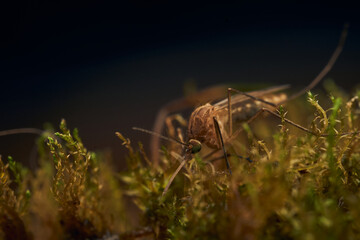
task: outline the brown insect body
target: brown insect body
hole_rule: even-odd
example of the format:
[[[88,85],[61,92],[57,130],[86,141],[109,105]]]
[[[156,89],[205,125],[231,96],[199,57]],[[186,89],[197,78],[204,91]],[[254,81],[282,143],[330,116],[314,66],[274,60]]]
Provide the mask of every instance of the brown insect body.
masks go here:
[[[275,95],[272,93],[285,89],[288,85],[281,86],[253,92],[245,93],[228,87],[228,98],[225,99],[213,105],[208,103],[195,109],[191,115],[189,121],[188,130],[189,144],[181,143],[188,147],[187,153],[195,153],[201,151],[201,143],[206,144],[208,147],[223,150],[226,166],[230,175],[232,174],[231,168],[227,156],[225,144],[235,138],[240,131],[232,132],[232,122],[238,122],[251,121],[259,115],[257,114],[266,111],[307,132],[312,133],[311,131],[293,122],[282,117],[268,108],[275,108],[289,100],[295,99],[310,90],[320,82],[331,69],[342,50],[346,38],[348,25],[346,24],[342,33],[339,43],[330,59],[322,70],[311,83],[300,91],[288,97],[284,94],[279,94]],[[186,163],[190,154],[186,154],[182,161],[167,183],[162,195],[166,194],[175,177]],[[154,154],[154,166],[158,166],[158,158]],[[160,116],[165,116],[166,111],[160,111]],[[236,92],[239,93],[231,97],[230,92]],[[161,128],[161,123],[155,125]],[[225,130],[225,125],[229,128]],[[158,141],[154,142],[158,144]]]
[[[214,116],[218,121],[220,130],[225,143],[231,138],[231,133],[224,127],[228,125],[229,120],[228,115],[228,98],[213,105],[208,103],[195,109],[191,115],[189,120],[188,131],[188,135],[189,139],[195,139],[205,144],[210,148],[216,149],[220,149],[221,147],[214,124]],[[264,105],[264,103],[250,99],[243,95],[239,94],[232,98],[233,101],[231,109],[233,118],[233,122],[245,122],[255,115]],[[283,93],[279,94],[270,94],[273,92],[281,90],[288,87],[288,85],[281,86],[261,91],[250,92],[250,94],[256,97],[260,97],[264,100],[276,104],[283,103],[286,99],[286,94]]]
[[[226,109],[219,109],[209,103],[199,107],[194,110],[190,117],[188,129],[188,135],[189,139],[195,139],[205,144],[211,148],[220,148],[220,145],[217,139],[213,118],[215,117],[218,119],[223,119],[223,117],[227,115]],[[219,121],[220,128],[224,135],[224,138],[227,139],[228,137],[224,128],[223,124],[220,125],[224,121]]]

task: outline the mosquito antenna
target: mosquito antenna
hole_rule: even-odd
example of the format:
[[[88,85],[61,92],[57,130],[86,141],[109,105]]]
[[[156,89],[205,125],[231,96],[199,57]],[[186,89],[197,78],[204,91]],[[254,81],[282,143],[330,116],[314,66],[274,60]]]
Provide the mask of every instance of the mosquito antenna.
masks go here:
[[[339,42],[336,48],[328,62],[322,70],[311,83],[300,91],[294,94],[279,104],[279,105],[286,101],[286,102],[294,99],[302,95],[316,86],[332,68],[343,49],[345,41],[347,36],[349,25],[347,22],[344,26]]]
[[[138,131],[145,132],[145,133],[153,135],[165,140],[175,143],[176,143],[189,147],[189,144],[179,141],[179,140],[167,137],[164,136],[156,132],[155,132],[141,128],[135,127],[134,127],[131,129]]]
[[[221,144],[223,152],[224,152],[224,156],[226,163],[227,168],[230,174],[231,176],[232,174],[232,173],[229,162],[227,157],[227,153],[225,147],[223,139],[219,125],[219,124],[216,117],[213,117],[214,122],[216,131],[217,131]]]

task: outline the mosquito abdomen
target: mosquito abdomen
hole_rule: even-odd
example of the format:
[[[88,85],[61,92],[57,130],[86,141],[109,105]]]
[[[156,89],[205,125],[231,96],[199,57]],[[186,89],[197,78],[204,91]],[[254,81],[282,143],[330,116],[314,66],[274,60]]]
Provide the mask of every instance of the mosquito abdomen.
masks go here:
[[[256,114],[261,108],[265,107],[270,108],[275,108],[271,106],[259,101],[251,100],[253,99],[248,99],[248,100],[238,103],[234,102],[232,105],[232,111],[233,121],[236,122],[243,122],[248,120]],[[272,103],[276,105],[279,103],[283,102],[287,98],[286,94],[282,93],[278,94],[275,94],[267,95],[261,98],[264,101]],[[228,119],[224,120],[227,121]]]

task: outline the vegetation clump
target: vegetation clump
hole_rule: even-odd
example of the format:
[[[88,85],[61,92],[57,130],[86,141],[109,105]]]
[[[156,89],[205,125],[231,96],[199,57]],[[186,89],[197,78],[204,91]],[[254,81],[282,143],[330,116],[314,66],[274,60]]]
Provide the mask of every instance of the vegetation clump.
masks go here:
[[[0,159],[0,238],[7,239],[234,239],[359,239],[360,215],[359,200],[360,173],[359,94],[344,103],[344,99],[332,97],[332,106],[326,111],[315,96],[309,93],[308,100],[313,116],[309,129],[312,133],[301,132],[286,123],[286,111],[280,107],[281,123],[273,134],[259,132],[253,124],[243,124],[245,141],[234,141],[229,147],[232,175],[228,174],[220,160],[207,159],[200,152],[188,160],[165,194],[164,190],[172,175],[183,159],[181,151],[171,145],[164,147],[160,166],[156,167],[149,160],[141,143],[135,147],[120,132],[116,134],[128,150],[126,171],[113,172],[110,161],[105,154],[88,152],[75,129],[71,135],[63,119],[60,125],[61,132],[46,137],[46,149],[40,140],[40,168],[33,174],[9,157],[7,164]],[[259,129],[274,129],[272,120],[261,120]],[[137,211],[127,211],[128,198],[137,206]],[[129,224],[135,213],[139,219],[134,225]],[[240,152],[247,157],[239,157]]]

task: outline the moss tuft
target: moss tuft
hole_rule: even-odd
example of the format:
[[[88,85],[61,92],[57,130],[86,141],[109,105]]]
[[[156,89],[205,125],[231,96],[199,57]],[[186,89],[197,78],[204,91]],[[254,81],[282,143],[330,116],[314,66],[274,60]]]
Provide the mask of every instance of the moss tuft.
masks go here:
[[[127,170],[114,172],[109,154],[105,152],[93,153],[85,149],[77,130],[70,131],[62,119],[60,126],[60,132],[41,136],[38,141],[39,151],[39,168],[33,173],[10,157],[5,164],[0,157],[0,239],[193,239],[358,239],[360,222],[359,195],[360,177],[359,92],[354,98],[331,97],[331,107],[325,108],[317,96],[308,93],[308,105],[312,112],[300,113],[302,108],[297,108],[299,114],[308,118],[294,118],[299,123],[310,122],[309,129],[313,134],[297,130],[287,123],[286,118],[293,118],[291,105],[287,111],[282,106],[278,111],[280,118],[275,120],[278,127],[274,127],[274,119],[269,118],[238,126],[244,128],[244,134],[227,146],[231,156],[232,177],[223,164],[221,152],[209,159],[205,157],[207,149],[195,154],[184,162],[184,167],[175,178],[168,191],[163,193],[172,175],[184,159],[178,145],[171,144],[163,146],[160,166],[156,167],[149,160],[142,144],[133,145],[130,140],[119,133],[115,133],[127,150]],[[265,134],[258,129],[267,129]]]

